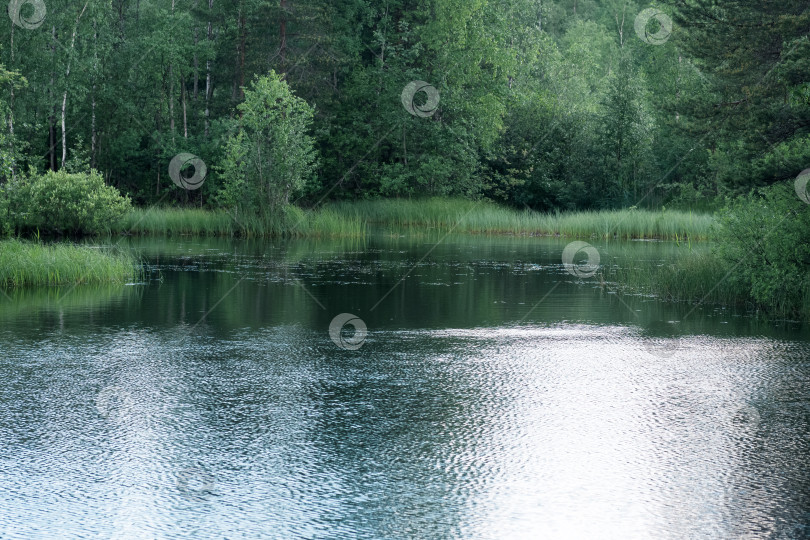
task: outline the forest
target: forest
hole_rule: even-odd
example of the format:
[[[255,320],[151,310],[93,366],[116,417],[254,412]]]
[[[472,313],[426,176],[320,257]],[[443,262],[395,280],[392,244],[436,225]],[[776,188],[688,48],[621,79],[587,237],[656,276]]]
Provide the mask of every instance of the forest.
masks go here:
[[[723,199],[796,177],[810,162],[810,6],[801,0],[672,0],[649,3],[630,0],[235,0],[116,0],[106,1],[12,0],[2,34],[2,183],[35,171],[87,172],[93,168],[137,205],[191,205],[206,208],[233,205],[233,182],[263,183],[268,206],[280,202],[311,206],[324,201],[431,195],[489,199],[540,211],[670,205],[711,209]],[[191,189],[178,188],[169,173],[173,157],[193,155],[205,168],[205,180]],[[238,134],[251,131],[267,152],[252,166],[246,163],[252,147],[249,134],[240,143]],[[409,89],[414,109],[402,106]],[[180,163],[189,178],[194,164]]]

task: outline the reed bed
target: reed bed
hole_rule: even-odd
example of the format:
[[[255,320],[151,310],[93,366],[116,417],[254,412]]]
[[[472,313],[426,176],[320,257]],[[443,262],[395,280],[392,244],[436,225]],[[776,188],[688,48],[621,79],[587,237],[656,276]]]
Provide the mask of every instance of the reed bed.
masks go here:
[[[546,213],[516,210],[490,202],[442,198],[424,199],[381,199],[330,204],[314,210],[305,210],[291,206],[277,215],[261,217],[238,215],[227,212],[195,209],[136,209],[127,216],[120,232],[137,235],[241,236],[249,237],[272,236],[361,237],[368,232],[367,224],[393,228],[438,229],[462,233],[560,236],[573,238],[703,240],[711,237],[714,218],[710,215],[679,211],[619,210],[564,213]]]
[[[623,291],[651,295],[669,301],[704,302],[712,304],[739,305],[751,302],[750,286],[735,275],[729,275],[730,265],[708,250],[685,250],[665,263],[640,260],[624,260],[621,265],[612,266],[605,270],[605,280],[615,282]]]
[[[458,232],[486,234],[541,235],[578,238],[633,239],[704,240],[710,238],[715,221],[712,215],[670,210],[656,211],[634,209],[622,210],[586,211],[567,213],[541,213],[528,210],[519,211],[489,202],[481,202],[458,199],[431,198],[427,199],[385,199],[331,204],[328,208],[344,216],[352,217],[369,223],[394,227],[436,228]]]
[[[264,217],[240,215],[223,211],[214,211],[195,209],[174,209],[158,208],[133,210],[123,222],[120,232],[133,235],[194,236],[251,237],[274,236],[343,237],[361,237],[366,235],[366,224],[357,219],[344,216],[327,209],[307,211],[292,206],[277,215]]]
[[[225,212],[219,212],[196,209],[183,209],[152,208],[148,209],[135,209],[126,216],[121,225],[121,232],[137,235],[150,235],[154,234],[167,235],[220,236],[231,236],[237,233],[240,227],[236,221]]]
[[[772,319],[796,319],[810,320],[810,282],[806,282],[802,292],[803,300],[800,305],[790,309],[776,298],[765,304],[756,301],[753,294],[753,285],[750,279],[735,267],[735,261],[726,260],[709,249],[684,249],[667,263],[654,263],[650,261],[624,261],[619,265],[611,265],[604,270],[604,279],[612,283],[623,293],[651,295],[666,301],[743,307],[752,312],[757,312]]]
[[[135,280],[140,272],[138,262],[134,255],[125,250],[110,250],[89,246],[80,246],[72,244],[45,244],[26,242],[18,240],[0,241],[0,287],[43,286],[85,284],[124,283]]]

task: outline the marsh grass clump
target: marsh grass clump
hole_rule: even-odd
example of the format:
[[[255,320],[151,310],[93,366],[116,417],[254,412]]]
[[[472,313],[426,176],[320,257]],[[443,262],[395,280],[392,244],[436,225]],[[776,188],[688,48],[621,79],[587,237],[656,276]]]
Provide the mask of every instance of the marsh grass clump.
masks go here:
[[[729,264],[710,249],[693,250],[685,248],[666,261],[626,260],[621,265],[611,266],[606,270],[605,279],[615,284],[621,290],[625,293],[651,295],[667,301],[686,302],[701,302],[709,304],[730,305],[744,305],[752,301],[750,291],[737,281],[728,279]]]
[[[354,202],[334,203],[326,208],[344,216],[348,216],[374,224],[395,227],[434,228],[457,232],[485,234],[542,235],[582,238],[629,239],[705,240],[711,236],[714,219],[711,215],[669,210],[656,211],[635,209],[573,212],[569,213],[544,213],[527,210],[517,210],[487,201],[441,198],[422,199],[380,199]]]
[[[0,241],[0,287],[46,286],[82,284],[125,283],[136,279],[140,272],[137,258],[126,250],[110,250],[98,247],[69,244],[47,244],[27,242],[16,240]]]
[[[352,202],[340,202],[309,210],[290,205],[274,213],[262,215],[239,213],[235,211],[167,208],[135,209],[126,216],[120,232],[136,235],[174,235],[259,237],[266,236],[361,237],[367,235],[370,225],[395,230],[411,229],[415,233],[431,230],[473,234],[543,236],[610,239],[660,239],[690,242],[710,239],[715,221],[711,215],[677,211],[621,210],[546,214],[529,210],[516,210],[492,202],[445,198],[421,199],[380,199]]]
[[[196,209],[182,209],[164,208],[136,209],[126,216],[120,232],[139,236],[153,235],[170,236],[187,236],[258,237],[363,237],[367,232],[366,223],[357,218],[339,213],[329,209],[317,209],[308,211],[292,206],[288,206],[279,212],[262,216],[233,213],[221,210],[215,211]]]
[[[124,218],[120,231],[127,234],[138,235],[149,235],[156,234],[170,236],[192,235],[197,236],[233,236],[239,227],[238,223],[224,211],[213,211],[197,209],[159,208],[149,208],[147,209],[135,209]]]
[[[368,231],[366,221],[357,216],[345,215],[330,208],[326,208],[309,211],[304,211],[295,207],[290,207],[285,228],[287,233],[292,236],[322,237],[359,238],[366,236]]]

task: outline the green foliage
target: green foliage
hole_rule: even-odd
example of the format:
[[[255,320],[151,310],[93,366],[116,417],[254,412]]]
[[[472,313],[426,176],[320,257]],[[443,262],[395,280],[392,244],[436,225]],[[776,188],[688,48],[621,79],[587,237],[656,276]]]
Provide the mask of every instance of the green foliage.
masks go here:
[[[654,121],[645,109],[644,88],[644,79],[636,72],[629,56],[623,54],[615,73],[609,76],[607,88],[602,104],[602,112],[597,129],[603,144],[602,152],[604,167],[600,183],[601,205],[610,206],[624,206],[636,204],[640,195],[640,190],[652,177],[654,172],[648,170],[650,159],[649,143],[654,126]]]
[[[722,214],[719,242],[719,254],[725,262],[728,274],[727,279],[733,284],[748,291],[752,299],[769,311],[784,317],[810,316],[810,277],[806,269],[810,266],[810,207],[796,196],[792,184],[782,183],[759,191],[747,197],[731,202]]]
[[[34,174],[20,179],[6,187],[9,200],[9,220],[18,231],[29,232],[78,235],[85,234],[97,234],[116,229],[123,216],[132,209],[129,198],[123,196],[113,187],[106,185],[97,170],[86,173],[47,172],[43,175]]]
[[[313,138],[308,134],[315,110],[302,99],[294,95],[285,81],[273,71],[269,76],[257,77],[245,91],[245,101],[238,106],[240,116],[238,132],[227,139],[224,161],[219,167],[223,188],[219,199],[225,206],[238,208],[243,215],[272,216],[289,204],[290,197],[301,190],[312,176],[316,161]]]
[[[734,195],[745,194],[753,188],[777,183],[787,178],[797,165],[792,159],[806,160],[799,167],[807,168],[807,137],[810,132],[810,101],[805,99],[810,77],[810,41],[807,34],[810,23],[810,4],[803,0],[782,0],[778,2],[763,2],[759,0],[737,0],[726,2],[711,0],[664,0],[674,8],[675,23],[683,30],[674,37],[703,81],[699,86],[687,85],[681,99],[683,126],[693,140],[702,137],[707,138],[712,175],[716,176],[718,191]]]
[[[91,169],[90,160],[91,162],[90,153],[81,136],[77,136],[75,147],[68,154],[68,158],[64,165],[64,171],[68,173],[81,173]]]

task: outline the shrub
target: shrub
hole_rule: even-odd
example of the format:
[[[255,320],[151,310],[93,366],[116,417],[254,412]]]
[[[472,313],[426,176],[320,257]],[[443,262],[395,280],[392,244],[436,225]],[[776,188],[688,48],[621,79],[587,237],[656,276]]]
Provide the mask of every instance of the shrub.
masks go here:
[[[779,184],[762,190],[748,197],[741,198],[731,204],[722,212],[718,251],[724,261],[729,274],[727,278],[732,284],[749,289],[752,298],[768,311],[781,316],[810,316],[810,305],[807,301],[810,288],[810,275],[806,272],[810,265],[810,207],[797,197],[792,186]]]
[[[10,210],[9,215],[12,225],[20,232],[38,231],[44,234],[68,234],[72,235],[95,234],[115,229],[124,217],[132,208],[129,198],[122,196],[116,188],[106,185],[101,175],[96,171],[72,174],[61,171],[54,173],[50,171],[43,175],[32,175],[8,186]]]

